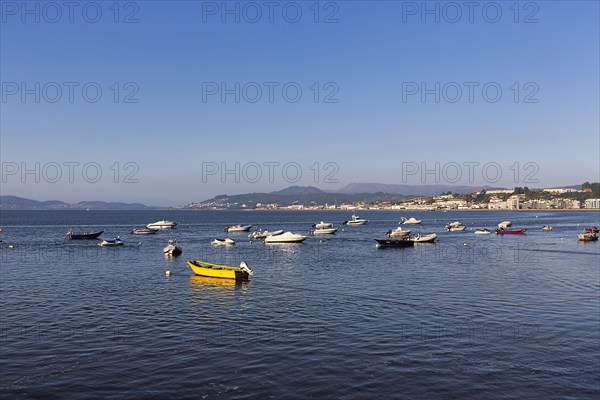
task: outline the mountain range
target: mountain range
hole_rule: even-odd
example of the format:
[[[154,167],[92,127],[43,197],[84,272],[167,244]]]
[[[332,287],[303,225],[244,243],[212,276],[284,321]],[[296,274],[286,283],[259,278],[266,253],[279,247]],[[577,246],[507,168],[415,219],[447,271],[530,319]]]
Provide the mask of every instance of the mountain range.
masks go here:
[[[93,210],[145,210],[158,209],[155,207],[150,207],[140,203],[105,202],[101,201],[84,201],[72,204],[56,200],[42,201],[33,200],[15,196],[6,195],[0,197],[0,209],[5,210]]]

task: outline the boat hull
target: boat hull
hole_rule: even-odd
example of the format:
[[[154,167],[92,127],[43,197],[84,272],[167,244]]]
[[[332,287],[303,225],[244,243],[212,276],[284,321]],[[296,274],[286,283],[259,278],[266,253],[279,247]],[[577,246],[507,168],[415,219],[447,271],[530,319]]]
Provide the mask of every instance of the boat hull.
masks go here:
[[[105,231],[100,231],[91,233],[75,234],[67,234],[67,237],[71,240],[95,240]]]
[[[336,228],[322,228],[320,229],[316,229],[312,231],[312,234],[315,235],[329,235],[336,234],[337,230]]]
[[[248,272],[242,271],[241,268],[208,263],[198,260],[193,261],[187,261],[188,265],[196,275],[215,278],[239,280],[238,281],[249,280],[249,276]]]
[[[145,235],[156,234],[158,231],[158,229],[153,229],[148,228],[144,229],[133,229],[131,232],[131,234],[138,235]]]
[[[522,229],[504,230],[500,229],[496,230],[496,234],[502,235],[511,234],[525,234],[528,229],[529,228],[520,228]]]
[[[403,240],[397,239],[399,240],[389,239],[375,239],[377,248],[397,248],[412,247],[414,246],[414,242],[410,240]]]

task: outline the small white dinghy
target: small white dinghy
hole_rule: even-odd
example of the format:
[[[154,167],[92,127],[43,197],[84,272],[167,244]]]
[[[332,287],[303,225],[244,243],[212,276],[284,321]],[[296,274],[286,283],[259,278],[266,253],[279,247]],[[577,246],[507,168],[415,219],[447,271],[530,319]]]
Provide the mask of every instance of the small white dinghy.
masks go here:
[[[433,243],[437,237],[438,236],[434,233],[431,234],[423,235],[418,234],[413,237],[409,237],[408,240],[410,240],[416,243]]]
[[[318,228],[320,229],[315,229],[311,231],[311,234],[314,235],[331,235],[336,233],[338,229],[334,228]]]
[[[102,247],[113,247],[122,246],[125,244],[124,243],[120,238],[118,235],[117,237],[112,240],[104,240],[100,243],[98,245]]]
[[[225,238],[223,239],[216,239],[211,242],[212,245],[219,246],[223,246],[234,245],[235,243],[235,241],[233,239],[229,238]]]
[[[411,225],[421,224],[422,222],[422,220],[417,220],[416,218],[412,217],[408,219],[404,218],[406,217],[401,217],[400,225],[401,224],[407,225],[407,224]]]
[[[473,232],[476,234],[490,234],[491,232],[490,230],[486,228],[481,228],[483,229],[477,229]]]
[[[282,234],[273,236],[269,236],[265,238],[265,243],[301,243],[308,237],[303,235],[293,233],[288,231]]]

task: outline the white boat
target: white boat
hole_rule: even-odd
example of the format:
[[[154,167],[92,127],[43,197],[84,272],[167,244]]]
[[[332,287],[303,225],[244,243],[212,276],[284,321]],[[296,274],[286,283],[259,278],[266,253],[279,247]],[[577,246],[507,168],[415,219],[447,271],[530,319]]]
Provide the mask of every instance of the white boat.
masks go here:
[[[410,240],[416,243],[430,243],[434,242],[437,237],[438,236],[435,233],[424,235],[417,234],[416,236],[408,238],[408,240]]]
[[[452,232],[464,231],[466,228],[467,227],[460,222],[456,221],[446,225],[444,229],[447,231]]]
[[[156,230],[161,229],[173,229],[177,226],[177,222],[169,221],[165,220],[161,220],[153,223],[148,224],[146,228]]]
[[[353,214],[351,220],[343,222],[344,225],[363,225],[368,223],[368,220],[360,218],[360,217],[355,214]]]
[[[542,228],[542,230],[546,231],[550,231],[554,229],[552,227],[548,225],[544,225]]]
[[[315,229],[311,231],[311,234],[316,235],[329,235],[334,234],[338,231],[337,230],[336,228],[318,228],[320,229]]]
[[[415,225],[417,224],[421,224],[422,220],[417,220],[416,218],[412,217],[408,219],[407,219],[404,217],[402,217],[400,223],[401,224],[411,224]]]
[[[176,244],[176,240],[174,239],[169,239],[167,247],[166,246],[163,250],[164,255],[177,256],[181,254],[182,254],[182,249],[178,246]]]
[[[118,235],[115,239],[111,240],[104,240],[100,243],[98,245],[102,247],[111,247],[122,246],[125,244],[124,243],[120,238]]]
[[[289,231],[279,235],[269,236],[265,238],[265,243],[301,243],[308,237],[303,235],[293,233]]]
[[[482,229],[477,229],[473,232],[476,234],[489,234],[492,232],[488,229],[484,228]]]
[[[234,225],[230,226],[225,226],[224,229],[225,232],[240,232],[249,231],[252,227],[252,225]]]
[[[403,237],[408,236],[411,232],[411,230],[406,230],[401,228],[403,227],[399,227],[393,230],[388,230],[390,231],[386,232],[386,236],[391,237]]]
[[[512,226],[512,223],[509,221],[503,221],[499,223],[498,226],[499,229],[507,228]]]
[[[217,238],[211,242],[212,245],[219,246],[223,246],[234,245],[235,243],[235,241],[233,239],[229,238],[219,239]]]
[[[313,224],[312,227],[317,229],[321,229],[332,228],[333,226],[333,224],[331,223],[327,223],[322,221],[319,223]]]
[[[255,240],[264,239],[269,236],[273,236],[281,234],[285,232],[282,230],[272,231],[265,230],[261,231],[257,231],[253,232],[247,236],[252,240]]]

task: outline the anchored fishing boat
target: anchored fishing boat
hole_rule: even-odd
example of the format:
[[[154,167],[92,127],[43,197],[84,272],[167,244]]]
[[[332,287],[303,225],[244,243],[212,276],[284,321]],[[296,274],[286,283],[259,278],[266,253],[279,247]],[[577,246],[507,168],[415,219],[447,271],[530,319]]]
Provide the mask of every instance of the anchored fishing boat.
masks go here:
[[[293,233],[288,231],[282,234],[273,236],[269,236],[265,238],[265,243],[301,243],[308,237],[303,235]]]
[[[117,237],[112,240],[104,240],[100,243],[98,245],[102,247],[113,247],[122,246],[125,244],[124,243],[120,238],[118,235]]]
[[[505,234],[525,234],[528,229],[529,228],[521,228],[508,230],[508,229],[501,228],[496,230],[496,234],[504,235]]]
[[[578,240],[581,241],[587,242],[596,241],[598,240],[598,234],[594,232],[586,232],[578,234]]]
[[[67,232],[66,237],[71,240],[93,240],[98,239],[98,237],[105,231],[90,232],[78,233],[74,233],[72,229]]]
[[[489,234],[492,232],[489,229],[485,228],[480,228],[482,229],[477,229],[473,232],[476,234]]]
[[[250,275],[253,275],[253,272],[246,263],[242,261],[239,267],[228,266],[209,263],[199,260],[194,260],[192,261],[187,261],[188,265],[196,275],[204,276],[208,277],[241,280],[248,280]]]
[[[360,217],[355,214],[353,214],[351,220],[343,222],[343,225],[355,226],[358,225],[363,225],[368,223],[368,220],[360,218]]]
[[[409,237],[408,240],[412,241],[415,243],[433,243],[437,237],[438,236],[434,233],[431,234],[423,235],[418,234],[412,237]]]
[[[225,226],[224,229],[225,232],[240,232],[249,231],[252,227],[252,225],[234,225],[230,226]]]
[[[143,235],[156,234],[158,231],[158,229],[143,228],[141,229],[133,229],[131,232],[131,234],[138,235]]]
[[[375,239],[376,243],[376,248],[399,248],[410,247],[414,246],[414,241],[406,239]]]
[[[249,234],[248,237],[252,240],[259,240],[264,239],[269,236],[273,236],[281,234],[285,232],[283,230],[279,230],[273,231],[264,230],[262,231],[255,231]]]
[[[317,229],[321,229],[332,228],[333,226],[333,224],[331,223],[327,223],[322,221],[319,223],[313,224],[312,227]]]
[[[311,231],[311,234],[314,235],[331,235],[336,233],[338,229],[334,228],[318,228],[320,229],[315,229]]]
[[[183,253],[181,247],[176,245],[176,240],[174,239],[169,239],[167,247],[166,246],[163,250],[164,255],[174,256],[178,256]]]
[[[233,239],[229,238],[222,238],[224,239],[217,238],[212,241],[211,244],[217,246],[223,246],[234,245],[235,243],[235,241]]]
[[[169,221],[165,220],[161,220],[147,225],[147,228],[159,230],[160,229],[173,229],[177,226],[177,222]]]

